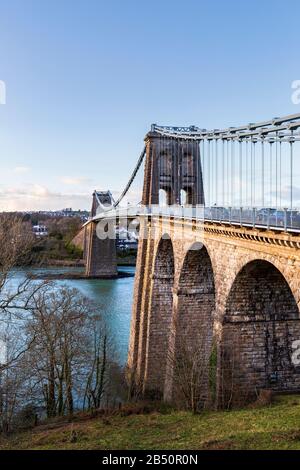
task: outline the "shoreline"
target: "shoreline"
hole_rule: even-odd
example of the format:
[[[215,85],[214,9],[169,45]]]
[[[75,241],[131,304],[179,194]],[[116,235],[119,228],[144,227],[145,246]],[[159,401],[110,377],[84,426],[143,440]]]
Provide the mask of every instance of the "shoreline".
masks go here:
[[[87,276],[83,273],[72,273],[68,272],[62,273],[41,273],[37,274],[29,273],[27,278],[34,280],[85,280],[100,279],[104,280],[126,278],[130,277],[134,277],[135,273],[131,273],[119,271],[117,276],[104,276],[100,277],[96,276],[90,277]]]
[[[60,260],[50,260],[47,262],[32,264],[31,267],[36,268],[84,268],[86,263],[82,260],[64,260],[66,261]],[[122,266],[135,267],[136,265],[136,260],[135,262],[132,258],[130,259],[122,258],[117,260],[117,266],[124,267]]]

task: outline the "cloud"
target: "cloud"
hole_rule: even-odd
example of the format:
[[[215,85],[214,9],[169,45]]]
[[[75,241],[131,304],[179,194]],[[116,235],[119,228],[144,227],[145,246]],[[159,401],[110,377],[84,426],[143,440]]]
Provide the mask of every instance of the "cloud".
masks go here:
[[[92,180],[89,178],[87,177],[65,176],[60,179],[60,180],[63,184],[67,185],[71,185],[78,186],[84,184],[90,184]]]
[[[30,168],[26,166],[16,166],[13,170],[15,173],[22,174],[29,172]]]
[[[90,186],[87,190],[77,191],[67,190],[59,192],[52,190],[46,186],[36,183],[20,186],[0,186],[0,211],[27,211],[50,210],[59,210],[68,207],[72,207],[73,209],[90,210],[92,202],[92,190]],[[136,188],[130,188],[129,192],[121,203],[125,206],[129,201],[131,204],[138,203],[141,199],[141,190]],[[112,190],[115,200],[120,195],[120,191],[116,191]]]
[[[0,211],[21,211],[44,210],[58,210],[67,207],[71,207],[75,209],[89,209],[91,205],[91,193],[89,192],[76,193],[58,192],[52,191],[45,186],[38,184],[32,184],[24,187],[4,187],[0,188]]]
[[[41,185],[37,184],[34,184],[31,191],[31,192],[27,193],[32,197],[44,198],[49,196],[50,195],[51,195],[50,191],[45,187]]]

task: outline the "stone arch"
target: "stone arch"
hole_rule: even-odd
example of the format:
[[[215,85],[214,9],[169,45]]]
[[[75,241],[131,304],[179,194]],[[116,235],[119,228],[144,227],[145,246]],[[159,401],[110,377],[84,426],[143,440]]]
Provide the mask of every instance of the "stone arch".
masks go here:
[[[299,282],[298,283],[300,263],[290,262],[289,258],[268,253],[246,250],[241,253],[232,251],[227,252],[223,262],[219,263],[220,256],[219,251],[216,251],[216,255],[214,255],[214,250],[209,250],[210,246],[208,243],[208,250],[211,256],[215,270],[217,287],[221,285],[220,295],[218,299],[218,308],[220,319],[223,317],[226,306],[226,302],[235,280],[240,272],[248,263],[261,260],[272,264],[282,275],[288,284],[300,310],[300,305]]]
[[[174,264],[174,255],[172,243],[168,235],[163,235],[158,245],[154,265],[152,280],[151,302],[148,331],[147,365],[145,375],[145,393],[146,395],[158,398],[162,396],[165,379],[169,336],[172,318],[174,273],[175,269]]]
[[[177,297],[177,308],[175,309],[169,347],[172,358],[172,385],[166,383],[167,396],[172,388],[171,396],[175,399],[184,400],[188,406],[196,409],[204,405],[209,397],[209,360],[212,348],[213,332],[213,316],[215,309],[215,288],[214,275],[211,260],[207,250],[203,245],[196,242],[187,252],[183,262],[178,282]],[[182,378],[193,370],[196,386],[192,397],[187,397],[188,392],[184,390],[185,384]],[[188,403],[189,398],[194,402]]]
[[[260,389],[271,389],[277,391],[292,391],[300,388],[300,369],[293,359],[295,341],[300,340],[300,327],[299,310],[292,292],[283,274],[271,262],[261,259],[257,259],[249,262],[240,269],[232,285],[226,301],[223,322],[220,355],[220,398],[224,406],[239,404],[255,399]]]

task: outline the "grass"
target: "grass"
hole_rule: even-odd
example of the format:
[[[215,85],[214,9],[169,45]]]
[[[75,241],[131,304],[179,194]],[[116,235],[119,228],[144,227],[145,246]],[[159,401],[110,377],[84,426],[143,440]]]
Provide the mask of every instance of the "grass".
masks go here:
[[[239,410],[214,412],[208,411],[200,415],[163,409],[159,412],[149,410],[141,414],[118,413],[108,417],[96,417],[92,418],[86,415],[77,415],[73,422],[63,421],[48,422],[28,431],[4,438],[0,438],[0,450],[11,449],[102,449],[106,450],[129,449],[163,450],[198,449],[300,449],[300,396],[278,396],[273,404],[262,408],[247,408]]]

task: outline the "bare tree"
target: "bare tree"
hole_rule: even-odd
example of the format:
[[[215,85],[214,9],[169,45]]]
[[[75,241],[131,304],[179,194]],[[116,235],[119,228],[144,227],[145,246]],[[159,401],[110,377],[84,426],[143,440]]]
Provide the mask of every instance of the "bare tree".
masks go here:
[[[198,334],[190,328],[181,329],[181,334],[175,334],[179,331],[178,325],[174,325],[172,336],[170,340],[167,363],[166,385],[170,387],[172,391],[171,399],[180,407],[191,410],[195,413],[210,403],[210,367],[211,343],[210,338],[202,334]]]
[[[31,372],[26,365],[26,353],[23,349],[24,345],[24,339],[19,324],[13,323],[9,323],[2,331],[1,337],[0,386],[0,428],[2,432],[6,433],[11,431],[15,424],[14,422],[17,414],[23,409],[30,404],[31,397],[28,392]]]
[[[23,275],[18,275],[16,269],[24,265],[30,264],[31,260],[32,250],[36,242],[31,228],[31,224],[23,221],[21,215],[11,214],[0,214],[0,244],[1,248],[0,253],[0,338],[7,337],[7,331],[12,328],[15,323],[17,324],[18,337],[18,348],[11,354],[1,361],[0,370],[2,376],[6,369],[12,370],[14,362],[18,362],[21,357],[31,346],[33,339],[27,344],[25,335],[20,335],[20,329],[31,311],[31,300],[33,297],[45,283],[43,282],[34,282],[28,277]]]
[[[220,348],[220,373],[219,396],[219,404],[220,408],[229,409],[233,407],[240,407],[257,399],[259,393],[256,386],[255,378],[251,372],[245,368],[242,353],[242,347],[239,332],[233,332],[228,326],[224,331],[222,341]]]
[[[29,303],[32,296],[40,287],[40,283],[33,283],[30,278],[25,277],[15,282],[11,282],[17,267],[30,263],[31,257],[32,249],[36,242],[29,223],[23,222],[21,217],[16,215],[0,214],[0,244],[1,248],[0,253],[0,320],[4,320],[7,316],[16,315],[30,309]]]
[[[48,417],[66,413],[72,414],[74,409],[74,393],[75,381],[83,370],[86,359],[86,351],[88,347],[88,336],[87,325],[90,312],[90,302],[74,289],[63,288],[54,290],[48,287],[40,291],[32,298],[32,317],[27,324],[27,333],[30,338],[36,338],[29,354],[31,363],[35,371],[37,384],[42,394]]]
[[[85,391],[83,407],[90,409],[99,409],[104,403],[112,405],[118,398],[121,399],[122,392],[120,392],[120,369],[116,362],[116,354],[110,331],[106,323],[102,317],[98,315],[92,315],[90,319],[91,340],[89,354],[89,365]],[[122,377],[123,379],[123,370]]]

